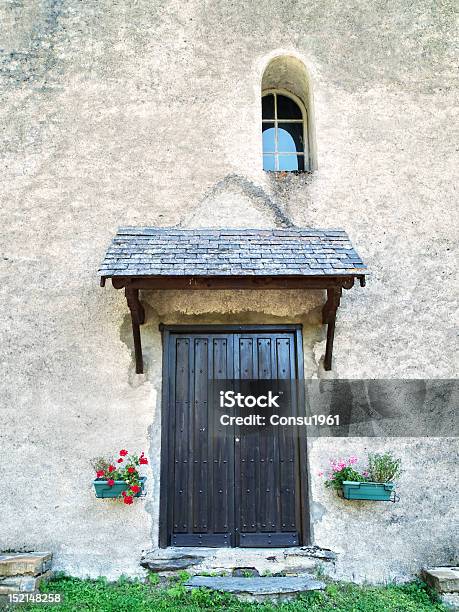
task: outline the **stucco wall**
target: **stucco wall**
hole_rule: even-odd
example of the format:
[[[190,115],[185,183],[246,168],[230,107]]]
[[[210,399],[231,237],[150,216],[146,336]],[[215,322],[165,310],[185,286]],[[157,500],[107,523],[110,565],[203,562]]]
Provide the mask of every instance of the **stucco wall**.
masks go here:
[[[345,291],[338,317],[333,376],[348,378],[455,377],[457,369],[455,346],[457,213],[450,179],[457,164],[452,131],[455,93],[452,67],[452,2],[280,2],[130,2],[58,0],[3,1],[0,6],[2,160],[1,191],[2,252],[0,262],[2,302],[0,471],[3,481],[0,509],[0,549],[52,549],[59,567],[73,574],[136,574],[141,550],[156,544],[161,357],[158,321],[173,320],[245,320],[305,322],[306,375],[322,376],[323,330],[318,323],[318,302],[296,293],[271,296],[220,296],[151,294],[145,333],[146,375],[135,376],[126,304],[120,291],[98,288],[97,265],[118,224],[272,227],[286,216],[297,225],[345,228],[373,274],[366,288]],[[406,466],[403,502],[396,508],[378,507],[376,514],[359,507],[345,513],[315,477],[328,455],[336,453],[336,442],[312,442],[310,451],[315,538],[320,545],[345,550],[343,572],[377,580],[413,572],[425,562],[447,563],[453,543],[454,441],[414,440],[396,444]],[[275,177],[261,170],[260,89],[262,73],[270,57],[288,52],[303,60],[311,78],[319,170],[312,175]],[[96,501],[88,485],[92,474],[87,460],[121,447],[148,451],[153,458],[149,499],[127,509]],[[450,494],[422,497],[416,480],[419,466],[425,482],[441,481]],[[359,543],[364,521],[379,547]],[[369,441],[346,442],[356,452]]]

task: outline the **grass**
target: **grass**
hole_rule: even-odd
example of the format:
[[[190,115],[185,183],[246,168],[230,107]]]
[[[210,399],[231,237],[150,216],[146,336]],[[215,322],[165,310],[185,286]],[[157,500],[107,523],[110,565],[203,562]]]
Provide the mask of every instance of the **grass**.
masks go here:
[[[63,603],[53,604],[48,607],[54,612],[77,612],[81,611],[102,612],[196,612],[203,610],[226,610],[230,612],[430,612],[443,612],[447,609],[436,600],[434,595],[426,589],[426,585],[420,582],[415,582],[404,585],[393,585],[381,587],[359,586],[346,583],[337,583],[329,584],[324,592],[319,591],[307,593],[290,602],[276,605],[271,603],[255,604],[240,602],[231,596],[201,589],[188,591],[182,586],[186,575],[159,585],[156,577],[144,581],[121,578],[116,582],[110,583],[104,579],[92,580],[84,580],[61,576],[42,584],[41,591],[45,593],[61,593]],[[47,605],[39,604],[30,604],[22,606],[11,606],[8,610],[42,610]]]

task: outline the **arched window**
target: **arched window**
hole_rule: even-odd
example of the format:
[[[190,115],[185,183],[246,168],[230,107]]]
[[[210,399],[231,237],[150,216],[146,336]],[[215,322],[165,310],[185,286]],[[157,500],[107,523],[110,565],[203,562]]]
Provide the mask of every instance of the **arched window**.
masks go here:
[[[309,166],[305,161],[308,157],[306,132],[307,128],[304,112],[299,101],[295,100],[292,95],[285,92],[271,91],[263,93],[262,102],[263,164],[263,170],[268,171],[303,171]]]
[[[317,169],[317,161],[313,117],[313,102],[310,78],[303,62],[299,59],[291,55],[278,55],[271,59],[266,66],[263,73],[261,86],[262,108],[263,170],[268,171],[291,171],[295,172],[311,171]]]

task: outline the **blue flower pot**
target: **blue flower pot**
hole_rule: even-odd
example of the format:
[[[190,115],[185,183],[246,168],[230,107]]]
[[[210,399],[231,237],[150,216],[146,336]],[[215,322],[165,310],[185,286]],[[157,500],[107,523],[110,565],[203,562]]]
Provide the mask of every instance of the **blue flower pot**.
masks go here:
[[[95,494],[97,498],[118,498],[122,496],[122,492],[126,491],[130,488],[128,484],[122,480],[116,480],[113,486],[109,486],[106,479],[98,479],[93,480],[93,484],[95,489]],[[141,490],[136,494],[132,497],[139,497],[143,494],[146,477],[140,477],[140,484]]]
[[[343,495],[345,499],[384,501],[391,501],[391,496],[395,489],[395,483],[356,482],[352,481],[343,481]]]

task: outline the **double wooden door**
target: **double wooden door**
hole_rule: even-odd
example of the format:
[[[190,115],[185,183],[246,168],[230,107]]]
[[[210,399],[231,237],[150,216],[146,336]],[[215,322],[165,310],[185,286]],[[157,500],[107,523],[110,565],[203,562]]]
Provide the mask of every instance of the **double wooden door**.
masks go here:
[[[220,407],[214,392],[215,384],[235,381],[284,380],[293,383],[302,377],[301,328],[292,325],[280,328],[272,326],[242,327],[165,327],[163,331],[164,365],[162,425],[162,449],[160,539],[161,546],[260,547],[296,546],[308,542],[306,463],[305,458],[306,446],[304,437],[286,427],[222,425],[220,418],[228,410]],[[303,412],[302,394],[295,393],[288,405],[288,415]]]

